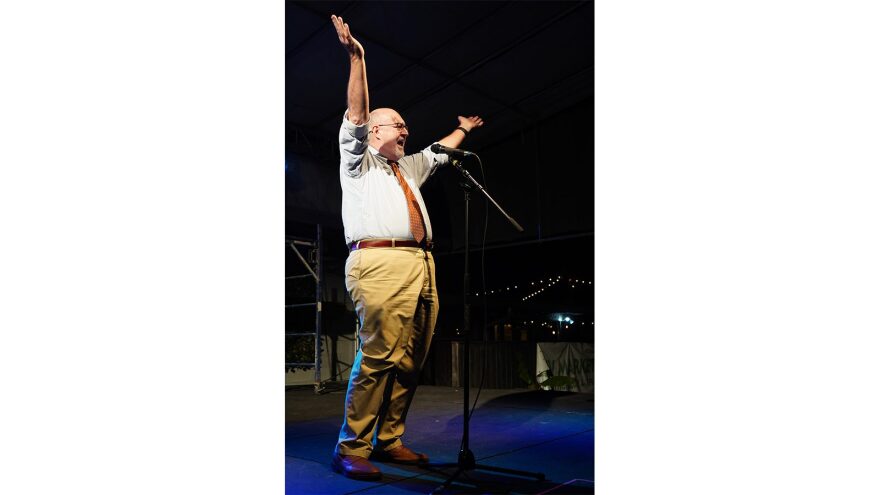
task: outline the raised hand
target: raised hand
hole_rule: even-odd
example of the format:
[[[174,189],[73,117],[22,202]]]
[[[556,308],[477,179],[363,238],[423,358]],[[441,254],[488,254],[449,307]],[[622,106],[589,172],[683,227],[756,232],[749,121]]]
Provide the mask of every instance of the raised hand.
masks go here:
[[[333,23],[342,46],[348,51],[350,56],[362,59],[364,56],[364,51],[363,47],[350,33],[349,25],[344,22],[342,18],[335,15],[331,15],[331,20]]]
[[[475,128],[483,126],[484,121],[478,116],[474,116],[468,117],[458,116],[458,119],[461,127],[462,127],[468,131],[470,131]]]

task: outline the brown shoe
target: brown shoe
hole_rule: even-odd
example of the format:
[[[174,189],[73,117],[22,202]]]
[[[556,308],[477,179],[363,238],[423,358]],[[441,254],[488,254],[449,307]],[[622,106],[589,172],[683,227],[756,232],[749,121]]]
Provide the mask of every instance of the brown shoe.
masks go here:
[[[373,458],[380,461],[393,463],[413,465],[421,464],[425,464],[429,462],[428,456],[424,454],[415,452],[405,446],[401,445],[393,449],[386,451],[374,451],[372,457]]]
[[[347,477],[358,480],[380,480],[382,476],[382,472],[365,458],[360,456],[334,454],[332,459],[331,466],[333,470]]]

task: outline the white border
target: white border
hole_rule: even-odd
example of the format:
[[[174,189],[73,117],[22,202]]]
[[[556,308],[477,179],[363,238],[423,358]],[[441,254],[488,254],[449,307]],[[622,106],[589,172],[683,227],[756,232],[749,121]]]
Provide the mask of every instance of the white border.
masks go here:
[[[0,108],[0,230],[3,236],[0,272],[0,371],[3,399],[0,493],[156,494],[161,493],[282,493],[284,474],[283,274],[284,252],[284,2],[228,3],[186,1],[141,3],[51,2],[4,4],[0,11],[0,57],[4,72]]]
[[[876,472],[880,406],[875,390],[880,364],[876,356],[880,331],[880,193],[880,145],[880,66],[876,63],[880,32],[876,27],[877,7],[868,2],[847,1],[831,3],[773,1],[725,3],[693,2],[597,2],[596,229],[596,487],[599,494],[669,493],[682,494],[878,493],[880,485]]]

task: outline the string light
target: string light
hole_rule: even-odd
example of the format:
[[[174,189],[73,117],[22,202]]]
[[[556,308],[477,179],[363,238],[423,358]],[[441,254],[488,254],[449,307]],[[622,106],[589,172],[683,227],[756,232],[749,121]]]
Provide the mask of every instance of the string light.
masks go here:
[[[521,297],[522,302],[533,298],[564,280],[570,284],[567,288],[576,289],[579,285],[587,284],[592,285],[591,281],[569,278],[565,278],[561,275],[537,281],[532,281],[528,282],[528,286],[532,287],[532,292]],[[475,292],[475,296],[484,296],[497,294],[514,291],[518,289],[520,285],[516,284],[514,285],[492,290]]]

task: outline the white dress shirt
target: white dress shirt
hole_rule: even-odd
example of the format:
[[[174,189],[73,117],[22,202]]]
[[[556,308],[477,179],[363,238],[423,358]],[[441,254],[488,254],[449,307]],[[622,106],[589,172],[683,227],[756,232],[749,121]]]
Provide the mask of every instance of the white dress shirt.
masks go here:
[[[386,160],[377,150],[367,145],[368,125],[357,126],[348,120],[346,113],[339,132],[340,156],[340,179],[342,190],[342,215],[346,244],[366,239],[415,239],[410,229],[407,201],[402,188]],[[431,223],[419,188],[434,172],[440,166],[449,162],[446,154],[436,154],[426,148],[418,153],[405,156],[398,160],[400,171],[413,193],[421,210],[425,223],[427,240],[432,240]]]

